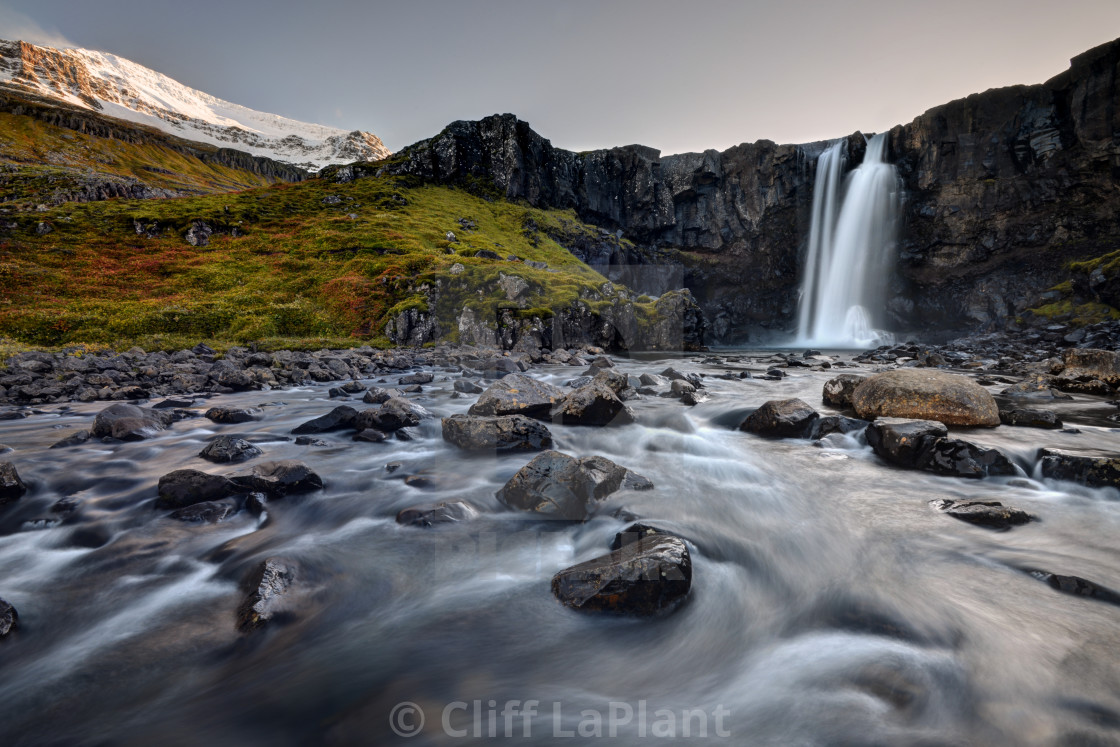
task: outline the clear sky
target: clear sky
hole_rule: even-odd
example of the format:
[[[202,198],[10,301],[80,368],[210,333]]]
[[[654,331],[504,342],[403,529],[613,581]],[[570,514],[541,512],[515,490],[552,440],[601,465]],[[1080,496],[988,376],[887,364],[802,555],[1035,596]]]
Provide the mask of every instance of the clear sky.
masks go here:
[[[437,132],[451,121],[513,111],[558,146],[578,150],[641,142],[669,153],[727,147],[759,139],[805,142],[885,129],[909,121],[930,107],[991,87],[1042,82],[1067,68],[1069,57],[1120,36],[1120,0],[855,0],[758,2],[749,0],[413,0],[359,2],[355,0],[0,0],[0,37],[99,49],[129,58],[213,95],[253,108],[303,120],[377,133],[393,151]]]

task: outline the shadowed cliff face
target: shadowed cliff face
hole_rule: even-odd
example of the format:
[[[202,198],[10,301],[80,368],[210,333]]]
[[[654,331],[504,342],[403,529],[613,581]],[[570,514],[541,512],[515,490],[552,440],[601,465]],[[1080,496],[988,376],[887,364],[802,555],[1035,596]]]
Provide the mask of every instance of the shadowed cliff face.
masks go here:
[[[899,330],[1003,327],[1021,310],[1037,304],[1039,293],[1060,280],[1067,260],[1099,255],[1116,247],[1120,226],[1113,216],[1120,205],[1120,121],[1117,78],[1120,67],[1120,39],[1075,58],[1070,70],[1045,84],[992,90],[933,109],[890,133],[890,160],[896,163],[905,186],[905,219],[896,276],[890,278],[890,315]],[[577,154],[557,148],[508,113],[473,122],[456,122],[435,137],[405,149],[389,169],[441,182],[491,181],[508,199],[525,199],[532,205],[575,209],[582,219],[622,233],[641,248],[606,250],[609,275],[649,293],[664,291],[665,278],[679,278],[697,297],[709,321],[713,342],[738,342],[782,334],[793,327],[808,228],[816,159],[825,144],[783,145],[762,141],[725,150],[660,157],[656,150],[636,145]],[[848,169],[860,165],[865,147],[863,135],[848,135]],[[641,272],[641,266],[673,266],[677,272]]]

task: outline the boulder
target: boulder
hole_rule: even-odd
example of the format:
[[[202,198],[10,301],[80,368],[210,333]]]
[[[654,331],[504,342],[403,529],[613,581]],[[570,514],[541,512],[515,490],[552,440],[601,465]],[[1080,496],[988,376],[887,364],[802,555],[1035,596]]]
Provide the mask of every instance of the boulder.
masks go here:
[[[486,390],[476,382],[465,379],[458,379],[454,381],[453,386],[454,391],[466,394],[479,394]]]
[[[452,502],[442,502],[434,505],[420,506],[404,509],[397,514],[396,521],[402,525],[428,527],[438,524],[468,521],[477,517],[479,512],[471,505],[462,501],[454,501]]]
[[[1102,586],[1092,581],[1076,576],[1060,575],[1040,570],[1032,570],[1027,572],[1035,578],[1046,583],[1052,588],[1060,592],[1074,596],[1085,597],[1115,605],[1120,605],[1120,594],[1113,590]]]
[[[1068,450],[1049,448],[1039,450],[1041,473],[1044,478],[1069,481],[1092,487],[1120,487],[1120,455],[1088,451],[1077,453]]]
[[[399,380],[399,385],[420,385],[430,383],[433,381],[434,377],[432,373],[428,372],[421,372],[402,376]]]
[[[895,465],[909,469],[919,469],[928,442],[947,436],[948,430],[944,425],[936,421],[893,418],[878,418],[868,426],[866,433],[867,441],[878,456]]]
[[[375,428],[367,428],[360,431],[353,436],[352,440],[357,442],[380,443],[384,441],[389,437],[388,434]]]
[[[948,425],[971,426],[996,426],[1000,423],[997,404],[991,394],[977,383],[967,377],[937,370],[912,368],[889,371],[873,375],[858,385],[852,394],[852,406],[861,418],[869,419],[885,417],[931,420]]]
[[[18,628],[18,614],[15,608],[9,603],[0,598],[0,638],[6,637],[14,630]]]
[[[1052,379],[1053,386],[1061,392],[1072,392],[1100,396],[1110,397],[1116,395],[1113,387],[1101,380],[1084,377],[1076,378],[1064,376],[1059,376]]]
[[[818,418],[814,420],[810,429],[809,437],[813,439],[818,440],[834,433],[845,434],[862,430],[868,426],[869,422],[864,420],[842,416],[833,415]]]
[[[555,451],[545,451],[538,455],[514,475],[496,495],[499,501],[505,506],[551,518],[580,521],[589,518],[595,503],[622,488],[639,489],[652,488],[652,484],[645,478],[603,457],[595,456],[580,459]]]
[[[204,414],[205,417],[216,423],[225,424],[234,424],[248,422],[255,420],[259,417],[260,410],[253,408],[213,407],[207,410]]]
[[[206,524],[215,524],[220,523],[237,512],[234,504],[228,501],[208,501],[194,504],[177,510],[169,514],[170,518],[187,523]]]
[[[547,418],[553,406],[563,395],[561,389],[519,373],[512,373],[491,385],[468,410],[469,415],[494,416],[519,414],[537,418]]]
[[[609,547],[610,551],[615,551],[626,545],[630,544],[644,538],[652,535],[669,534],[663,530],[640,522],[632,524],[622,531],[616,534]]]
[[[919,468],[928,471],[940,474],[969,478],[981,478],[987,476],[1016,476],[1018,472],[1012,462],[1000,451],[978,445],[968,441],[957,439],[939,438],[931,441],[928,445]]]
[[[248,578],[245,585],[247,594],[237,611],[237,629],[242,632],[249,632],[260,628],[286,609],[285,598],[289,593],[297,577],[297,570],[295,564],[285,559],[276,557],[264,560]]]
[[[1068,395],[1064,394],[1055,388],[1053,377],[1039,374],[1027,378],[1002,390],[1001,394],[1010,397],[1036,399],[1073,399]]]
[[[635,422],[633,411],[622,402],[608,384],[594,379],[591,383],[574,390],[562,397],[552,408],[551,417],[553,421],[568,425],[585,425],[592,426],[623,425]]]
[[[853,374],[842,374],[829,380],[823,385],[822,398],[824,403],[837,408],[848,408],[852,406],[852,396],[856,388],[864,381],[866,377]]]
[[[804,438],[810,435],[814,423],[820,415],[801,399],[769,400],[752,413],[740,424],[739,429],[765,436],[781,438],[787,437]]]
[[[564,605],[578,610],[609,612],[640,616],[651,616],[671,611],[684,601],[691,589],[692,569],[688,548],[680,538],[664,534],[651,534],[624,545],[615,551],[563,570],[554,576],[551,583],[552,592]]]
[[[352,427],[359,412],[351,407],[342,404],[327,413],[304,423],[293,429],[292,434],[321,433],[345,429]]]
[[[158,482],[156,507],[160,509],[177,509],[200,503],[219,500],[237,492],[239,487],[225,476],[214,475],[191,469],[180,469],[162,476]]]
[[[385,389],[377,387],[370,387],[363,397],[363,402],[370,404],[382,404],[395,397],[403,397],[405,392],[395,388]]]
[[[999,411],[1000,418],[1002,425],[1050,429],[1059,429],[1063,427],[1063,423],[1053,411],[1025,408],[1014,408]]]
[[[250,474],[233,476],[232,481],[246,492],[260,492],[272,497],[310,492],[322,489],[323,485],[321,477],[304,464],[294,460],[280,460],[260,463],[254,466]]]
[[[142,408],[131,404],[116,403],[103,410],[96,416],[91,433],[94,438],[108,437],[125,441],[139,440],[150,437],[163,430],[174,420],[171,413]]]
[[[1068,348],[1063,353],[1062,357],[1064,368],[1061,373],[1062,379],[1070,379],[1099,380],[1112,387],[1120,386],[1120,352],[1099,349],[1085,348]]]
[[[999,501],[937,499],[930,502],[931,507],[961,521],[993,529],[1006,530],[1013,526],[1029,523],[1033,517],[1020,509],[1005,506]]]
[[[432,417],[430,413],[424,408],[403,397],[393,397],[382,404],[380,408],[367,410],[358,413],[354,420],[354,426],[359,430],[374,429],[386,432],[390,432],[417,425],[425,418]]]
[[[85,430],[77,430],[72,432],[67,436],[51,445],[50,449],[67,448],[73,446],[80,445],[87,442],[90,437],[90,432]]]
[[[442,434],[445,441],[465,450],[487,450],[502,453],[518,451],[540,451],[552,447],[552,437],[548,429],[541,423],[521,415],[485,417],[457,414],[442,420]]]
[[[918,469],[955,477],[978,478],[989,476],[1012,476],[1019,473],[1007,457],[997,450],[980,446],[967,441],[947,438],[947,430],[942,424],[932,421],[880,418],[867,427],[867,440],[877,454],[888,462],[907,469]]]
[[[19,499],[23,495],[27,492],[27,487],[21,479],[14,465],[10,462],[0,462],[0,505],[4,505]]]
[[[244,439],[226,435],[217,437],[205,446],[198,455],[202,458],[217,463],[233,463],[245,461],[262,455],[262,450]]]

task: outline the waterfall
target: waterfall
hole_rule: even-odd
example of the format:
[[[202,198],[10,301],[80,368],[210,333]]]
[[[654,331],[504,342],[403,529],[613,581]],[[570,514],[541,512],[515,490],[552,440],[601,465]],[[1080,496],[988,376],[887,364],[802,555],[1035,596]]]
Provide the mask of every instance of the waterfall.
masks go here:
[[[843,140],[835,142],[818,158],[808,252],[799,311],[798,344],[837,347],[866,347],[890,340],[890,334],[882,330],[886,280],[893,255],[900,199],[900,184],[894,167],[886,161],[886,133],[871,137],[862,164],[852,172],[844,184],[841,177],[846,160]]]

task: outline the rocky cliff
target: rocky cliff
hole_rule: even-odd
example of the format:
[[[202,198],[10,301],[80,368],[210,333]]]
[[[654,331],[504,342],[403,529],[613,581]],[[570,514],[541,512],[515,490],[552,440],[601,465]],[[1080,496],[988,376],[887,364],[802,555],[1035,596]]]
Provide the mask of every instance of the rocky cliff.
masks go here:
[[[1012,322],[1019,312],[1038,303],[1040,293],[1060,279],[1069,260],[1098,256],[1116,247],[1120,227],[1114,216],[1120,205],[1120,103],[1116,81],[1120,66],[1120,39],[1074,58],[1069,70],[1044,84],[992,90],[935,108],[890,132],[890,159],[897,164],[905,189],[905,218],[888,310],[898,330],[993,328]],[[826,144],[778,145],[766,140],[718,151],[661,156],[657,150],[636,145],[583,153],[560,150],[508,113],[473,122],[455,122],[435,137],[406,148],[386,168],[441,183],[492,184],[507,198],[527,200],[533,206],[572,208],[584,219],[633,242],[568,248],[636,289],[654,294],[682,284],[696,295],[709,321],[709,340],[736,343],[781,334],[793,327],[817,158]],[[861,163],[865,139],[858,133],[847,136],[849,169]]]

